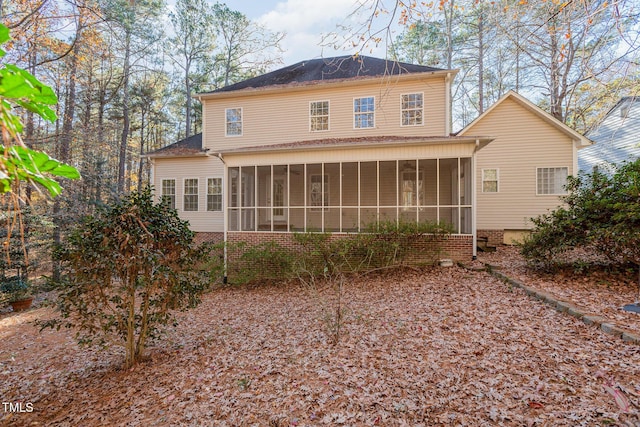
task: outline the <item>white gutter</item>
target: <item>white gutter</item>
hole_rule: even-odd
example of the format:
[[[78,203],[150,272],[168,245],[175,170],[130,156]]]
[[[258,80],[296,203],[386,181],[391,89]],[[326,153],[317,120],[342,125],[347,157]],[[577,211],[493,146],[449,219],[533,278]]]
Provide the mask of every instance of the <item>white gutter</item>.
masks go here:
[[[476,154],[479,148],[480,144],[479,139],[476,139],[476,147],[473,152],[471,160],[472,164],[472,174],[471,178],[472,182],[472,245],[472,259],[475,260],[477,259],[477,196],[476,198],[477,190],[477,186],[476,177],[477,173],[476,168]]]

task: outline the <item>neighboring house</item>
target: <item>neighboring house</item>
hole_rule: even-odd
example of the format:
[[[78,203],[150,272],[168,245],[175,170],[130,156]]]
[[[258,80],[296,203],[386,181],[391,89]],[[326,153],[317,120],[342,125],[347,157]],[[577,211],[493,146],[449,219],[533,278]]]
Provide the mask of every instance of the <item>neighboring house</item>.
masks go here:
[[[608,112],[598,126],[586,134],[594,142],[593,146],[580,151],[579,158],[579,168],[581,172],[591,173],[594,167],[608,169],[627,160],[632,161],[640,157],[640,97],[624,97]]]
[[[526,228],[525,218],[559,205],[559,196],[536,195],[536,179],[541,189],[538,193],[557,193],[558,184],[576,169],[575,147],[588,141],[517,95],[509,94],[458,135],[451,136],[450,85],[457,71],[388,61],[376,58],[346,56],[305,61],[208,93],[197,95],[203,106],[202,147],[197,147],[197,135],[149,154],[153,164],[153,184],[158,194],[171,197],[181,215],[203,239],[258,242],[271,239],[289,245],[292,231],[323,231],[339,234],[359,231],[376,220],[445,221],[453,225],[455,232],[443,247],[448,257],[465,260],[475,254],[476,228],[497,230]],[[508,154],[498,154],[493,164],[480,154],[491,147],[496,136]],[[532,212],[512,208],[523,201],[537,197],[540,201]],[[493,185],[497,192],[481,199],[482,189],[490,193]],[[533,188],[525,165],[533,168]],[[510,169],[515,164],[518,173],[511,174]],[[557,155],[554,146],[563,146]],[[494,222],[485,216],[498,217]]]
[[[570,128],[517,93],[510,91],[461,131],[457,135],[477,134],[489,135],[495,139],[486,147],[478,152],[476,165],[477,193],[477,222],[478,236],[487,238],[494,243],[511,243],[522,238],[522,232],[532,227],[530,219],[557,207],[561,202],[560,197],[566,193],[564,187],[568,176],[577,174],[578,150],[591,144],[589,139]]]

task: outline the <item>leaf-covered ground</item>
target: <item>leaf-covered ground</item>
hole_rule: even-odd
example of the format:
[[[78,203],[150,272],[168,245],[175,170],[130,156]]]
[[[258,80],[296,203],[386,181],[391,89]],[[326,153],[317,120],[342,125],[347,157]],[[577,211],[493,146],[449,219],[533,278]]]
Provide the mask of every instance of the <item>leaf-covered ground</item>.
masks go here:
[[[297,285],[217,290],[207,295],[197,310],[179,314],[179,326],[151,349],[151,359],[128,372],[119,371],[122,353],[77,348],[70,330],[40,332],[29,322],[51,316],[50,308],[38,308],[22,314],[5,314],[0,320],[0,386],[2,402],[32,402],[33,413],[0,413],[0,425],[123,426],[309,426],[326,425],[381,426],[490,425],[521,426],[640,425],[637,405],[640,399],[640,346],[628,344],[532,299],[486,274],[456,267],[398,272],[348,281],[342,301],[346,303],[345,332],[337,346],[331,346],[319,306],[330,294],[314,295]],[[621,411],[629,400],[628,414]]]

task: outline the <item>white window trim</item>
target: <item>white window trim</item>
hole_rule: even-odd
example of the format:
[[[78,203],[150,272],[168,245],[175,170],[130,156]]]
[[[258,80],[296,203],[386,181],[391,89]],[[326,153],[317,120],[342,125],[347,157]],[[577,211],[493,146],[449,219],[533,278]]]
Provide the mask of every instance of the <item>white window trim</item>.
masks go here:
[[[547,166],[543,167],[536,167],[535,182],[536,192],[536,196],[565,196],[569,193],[565,192],[557,193],[541,193],[539,192],[538,181],[538,171],[541,169],[559,169],[563,168],[567,170],[567,177],[571,176],[570,175],[569,172],[570,168],[567,166]]]
[[[407,93],[401,93],[400,96],[400,110],[399,108],[400,116],[400,126],[403,127],[413,127],[424,126],[425,124],[425,101],[424,92],[409,92]],[[422,96],[422,123],[418,124],[412,124],[404,125],[403,122],[403,115],[402,100],[403,96],[408,95],[415,95],[417,94],[421,94]]]
[[[331,127],[331,105],[330,100],[316,100],[312,101],[309,101],[308,110],[308,128],[310,133],[326,132],[330,131]],[[311,105],[314,103],[321,103],[326,101],[328,110],[327,117],[327,129],[319,130],[312,130],[312,124]]]
[[[176,204],[177,198],[177,190],[176,179],[174,178],[162,178],[161,181],[160,199],[162,200],[162,198],[166,196],[168,197],[172,195],[164,194],[164,182],[167,181],[173,181],[173,190],[174,188],[173,198],[174,204],[173,209],[177,209],[177,202]]]
[[[500,193],[500,169],[498,168],[483,168],[481,172],[481,192],[484,194],[496,194]],[[496,192],[484,191],[485,174],[485,170],[495,170],[496,172]],[[537,171],[536,173],[536,181],[537,181]],[[536,182],[536,186],[537,186],[537,182]],[[485,180],[488,181],[490,180]]]
[[[221,212],[221,214],[224,210],[224,180],[222,176],[209,176],[205,178],[206,188],[206,211],[209,212]],[[208,186],[209,179],[220,179],[221,190],[220,194],[221,198],[221,209],[219,210],[209,210],[208,195],[209,197],[208,189],[209,191],[209,184]]]
[[[358,97],[354,97],[352,101],[353,113],[353,130],[367,130],[376,128],[376,96],[360,96]],[[373,102],[374,110],[371,112],[355,112],[355,101],[359,99],[364,99],[366,98],[372,98]],[[373,113],[373,126],[369,127],[356,127],[356,114],[368,114]]]
[[[201,196],[200,187],[200,179],[196,177],[184,177],[182,183],[182,190],[181,211],[184,212],[199,212],[200,210],[201,203],[200,202],[200,194]],[[194,195],[192,194],[186,194],[185,189],[186,180],[194,180],[194,178],[197,182],[197,193],[198,209],[194,210],[185,210],[185,196],[188,195]]]
[[[243,136],[244,128],[244,118],[243,107],[233,107],[229,108],[225,108],[224,117],[224,121],[225,137],[239,137]],[[228,134],[228,129],[227,112],[230,110],[240,110],[240,133],[238,134]]]

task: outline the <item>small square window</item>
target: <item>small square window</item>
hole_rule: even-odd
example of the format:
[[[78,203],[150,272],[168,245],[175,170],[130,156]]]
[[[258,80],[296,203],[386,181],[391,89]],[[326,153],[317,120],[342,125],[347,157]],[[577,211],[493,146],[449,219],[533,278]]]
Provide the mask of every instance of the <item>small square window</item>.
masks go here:
[[[482,193],[498,193],[498,169],[482,169]]]

